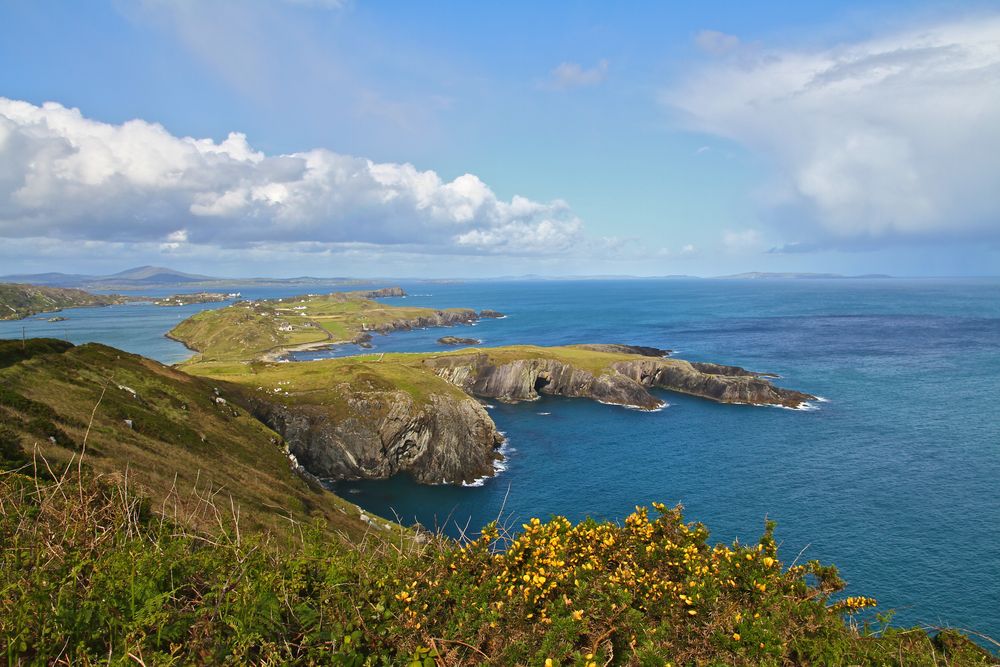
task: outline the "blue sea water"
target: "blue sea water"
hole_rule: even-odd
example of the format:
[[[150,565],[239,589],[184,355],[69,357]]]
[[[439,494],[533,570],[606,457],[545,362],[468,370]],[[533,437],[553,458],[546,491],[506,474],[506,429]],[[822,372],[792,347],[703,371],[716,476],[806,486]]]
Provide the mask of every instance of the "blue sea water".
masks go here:
[[[416,306],[494,308],[509,316],[446,332],[480,338],[488,345],[614,342],[669,347],[681,358],[721,362],[782,375],[778,383],[827,398],[812,411],[720,405],[690,397],[662,392],[670,407],[648,414],[582,400],[547,397],[532,403],[493,406],[489,412],[508,438],[506,470],[480,487],[425,487],[403,477],[381,482],[340,482],[336,492],[378,514],[441,527],[454,535],[467,525],[471,531],[501,514],[517,524],[532,516],[623,518],[635,505],[656,501],[685,504],[687,518],[704,522],[718,541],[757,539],[766,518],[777,519],[783,559],[817,559],[838,564],[853,594],[875,595],[904,624],[954,625],[1000,636],[1000,279],[932,280],[678,280],[404,283],[410,297],[386,300]],[[52,335],[79,342],[95,340],[174,363],[188,355],[182,346],[162,338],[163,332],[204,305],[171,309],[145,305],[66,311],[67,321],[0,323],[0,337]],[[375,351],[439,351],[440,328],[375,337]],[[303,288],[247,289],[244,296],[289,296]],[[356,353],[353,345],[299,357]]]

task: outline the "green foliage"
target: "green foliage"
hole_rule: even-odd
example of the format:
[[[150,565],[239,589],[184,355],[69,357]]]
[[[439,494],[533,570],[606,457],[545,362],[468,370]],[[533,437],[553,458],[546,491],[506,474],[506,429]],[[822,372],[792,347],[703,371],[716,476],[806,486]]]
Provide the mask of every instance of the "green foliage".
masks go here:
[[[79,289],[51,287],[14,283],[0,283],[0,320],[20,319],[38,313],[57,311],[66,308],[88,306],[101,306],[128,302],[130,298],[117,295],[95,295]]]
[[[599,664],[838,665],[844,664],[987,665],[992,658],[958,633],[943,633],[933,640],[921,631],[857,630],[842,619],[859,614],[806,580],[830,580],[818,564],[782,568],[770,525],[757,545],[709,546],[705,527],[684,522],[679,510],[657,506],[655,519],[641,508],[622,524],[588,521],[574,525],[562,518],[526,523],[522,532],[507,535],[491,524],[478,540],[462,545],[436,538],[411,546],[364,539],[351,547],[331,541],[321,526],[303,527],[298,538],[283,541],[266,533],[247,534],[221,511],[214,532],[191,532],[174,518],[153,513],[125,484],[89,479],[43,484],[21,475],[0,476],[0,652],[9,664],[82,663],[143,664],[309,664],[360,665],[511,664],[595,665]]]
[[[60,354],[73,347],[73,344],[63,340],[44,338],[34,338],[26,340],[0,340],[0,369],[21,361],[45,354]]]
[[[0,470],[8,470],[18,468],[26,464],[28,460],[17,432],[5,425],[0,424]]]

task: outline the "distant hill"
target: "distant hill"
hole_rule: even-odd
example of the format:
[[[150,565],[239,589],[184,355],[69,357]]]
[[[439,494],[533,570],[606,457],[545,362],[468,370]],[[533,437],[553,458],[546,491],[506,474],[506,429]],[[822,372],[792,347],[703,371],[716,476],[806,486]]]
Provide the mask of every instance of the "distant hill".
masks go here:
[[[103,283],[118,285],[149,285],[172,284],[211,281],[218,279],[212,277],[185,273],[168,268],[152,266],[141,266],[110,275],[69,274],[56,272],[0,276],[0,282],[66,287],[99,287]]]
[[[833,273],[786,272],[749,272],[743,273],[716,277],[719,279],[742,280],[771,279],[884,279],[893,277],[885,274],[868,274],[851,276]]]
[[[90,306],[103,306],[124,303],[131,299],[117,295],[95,295],[79,289],[8,283],[0,283],[0,320],[11,320],[22,319],[36,314],[54,312],[67,308]]]
[[[304,276],[293,278],[229,278],[187,273],[164,267],[150,266],[140,266],[109,275],[70,274],[55,272],[0,276],[0,282],[98,290],[124,290],[174,286],[219,288],[240,285],[356,285],[374,283],[374,279],[361,280],[344,277],[322,278]]]
[[[149,266],[141,266],[107,276],[102,277],[102,280],[152,284],[198,282],[216,280],[216,278],[204,275],[190,274],[163,267]]]

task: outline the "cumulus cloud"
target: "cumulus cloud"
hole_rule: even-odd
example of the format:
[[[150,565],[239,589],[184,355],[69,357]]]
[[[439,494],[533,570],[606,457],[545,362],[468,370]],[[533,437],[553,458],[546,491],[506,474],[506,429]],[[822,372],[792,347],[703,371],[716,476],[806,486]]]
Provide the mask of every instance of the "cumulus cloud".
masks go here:
[[[1000,146],[1000,16],[907,30],[854,43],[813,50],[759,50],[733,58],[703,63],[663,96],[684,127],[734,140],[767,158],[779,176],[763,198],[767,212],[789,242],[803,242],[789,248],[873,247],[899,241],[924,242],[945,238],[966,239],[1000,238],[1000,171],[996,167]],[[698,41],[710,51],[730,43],[716,35]]]
[[[136,119],[116,126],[83,117],[80,111],[49,102],[41,106],[0,97],[0,238],[39,237],[136,243],[161,243],[170,250],[189,243],[236,247],[262,243],[367,244],[470,254],[553,254],[569,250],[582,234],[582,224],[564,201],[538,202],[516,196],[509,201],[502,200],[476,176],[469,173],[447,182],[433,171],[422,171],[409,164],[382,163],[320,149],[284,155],[267,155],[254,149],[243,134],[232,133],[223,141],[174,136],[160,125]]]
[[[566,90],[574,88],[593,86],[600,84],[606,79],[608,71],[608,60],[602,59],[594,67],[586,68],[575,62],[563,62],[553,69],[545,87],[554,90]]]

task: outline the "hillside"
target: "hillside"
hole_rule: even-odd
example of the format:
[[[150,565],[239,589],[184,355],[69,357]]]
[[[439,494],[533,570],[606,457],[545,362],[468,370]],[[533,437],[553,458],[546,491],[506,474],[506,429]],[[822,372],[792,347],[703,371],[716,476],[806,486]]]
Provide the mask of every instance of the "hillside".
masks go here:
[[[97,344],[75,346],[62,341],[31,339],[23,349],[20,341],[0,341],[0,423],[8,439],[16,438],[24,444],[22,459],[30,461],[38,453],[57,471],[80,454],[86,438],[86,466],[96,474],[118,476],[126,474],[157,506],[178,504],[190,524],[199,527],[215,519],[195,511],[199,496],[216,496],[242,506],[247,526],[274,530],[287,528],[289,518],[306,524],[320,517],[330,530],[358,536],[368,529],[356,508],[293,472],[281,438],[232,402],[230,391],[223,385],[193,377],[151,360]]]
[[[117,295],[95,295],[79,289],[49,287],[12,283],[0,283],[0,320],[16,320],[42,313],[55,312],[66,308],[114,305],[129,302],[130,298]]]

